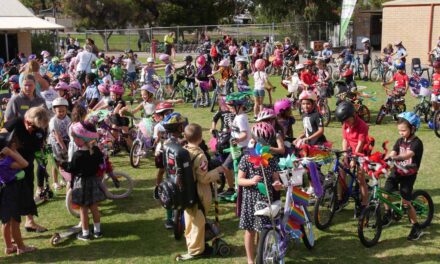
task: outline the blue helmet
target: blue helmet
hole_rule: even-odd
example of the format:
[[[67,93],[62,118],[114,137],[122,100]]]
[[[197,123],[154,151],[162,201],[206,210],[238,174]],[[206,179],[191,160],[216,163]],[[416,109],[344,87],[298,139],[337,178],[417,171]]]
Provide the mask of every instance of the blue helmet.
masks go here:
[[[398,117],[404,119],[410,123],[413,126],[417,129],[420,127],[421,122],[420,117],[416,114],[412,112],[403,112],[398,115]]]
[[[405,65],[404,61],[400,60],[395,60],[394,63],[394,67],[399,70],[404,69],[405,69]]]

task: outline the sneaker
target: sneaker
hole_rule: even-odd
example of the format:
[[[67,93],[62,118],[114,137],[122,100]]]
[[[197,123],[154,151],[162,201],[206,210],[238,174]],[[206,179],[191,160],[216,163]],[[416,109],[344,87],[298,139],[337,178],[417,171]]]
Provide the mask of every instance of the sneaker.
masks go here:
[[[383,227],[387,227],[391,224],[392,220],[391,216],[391,212],[387,211],[385,211],[381,221]]]
[[[115,187],[118,188],[120,187],[120,183],[118,179],[115,177],[111,177],[112,180]]]
[[[61,190],[62,188],[62,186],[61,185],[57,183],[53,183],[52,187],[53,187],[54,190]]]
[[[165,224],[165,228],[168,229],[173,229],[174,227],[174,223],[171,219],[167,219],[169,220],[166,220]]]
[[[307,189],[306,193],[310,195],[314,194],[314,188],[311,186]]]
[[[97,239],[101,238],[103,236],[102,232],[94,232],[93,235],[94,238]]]
[[[229,197],[235,194],[235,192],[234,188],[228,188],[227,190],[219,194],[219,196],[224,197]]]
[[[431,121],[429,121],[428,124],[429,129],[434,129],[434,123]]]
[[[83,233],[81,232],[77,234],[77,239],[84,241],[90,241],[90,235],[83,235]]]
[[[411,241],[415,241],[419,239],[423,234],[422,229],[418,224],[418,223],[414,224],[413,223],[409,236],[408,234],[407,240]]]

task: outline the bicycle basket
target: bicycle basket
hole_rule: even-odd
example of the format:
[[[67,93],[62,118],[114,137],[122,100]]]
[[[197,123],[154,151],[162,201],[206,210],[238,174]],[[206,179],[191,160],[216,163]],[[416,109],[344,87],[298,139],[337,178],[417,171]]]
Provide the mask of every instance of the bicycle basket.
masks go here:
[[[303,184],[303,177],[305,170],[304,168],[295,168],[291,170],[291,176],[290,181],[293,186],[302,186]]]
[[[278,171],[281,181],[282,182],[284,186],[288,186],[288,181],[290,177],[290,170],[280,170],[282,171]]]

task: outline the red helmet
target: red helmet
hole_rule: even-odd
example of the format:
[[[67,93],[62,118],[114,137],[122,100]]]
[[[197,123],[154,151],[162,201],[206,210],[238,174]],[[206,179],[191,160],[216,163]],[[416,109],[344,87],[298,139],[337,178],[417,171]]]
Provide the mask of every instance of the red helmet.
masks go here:
[[[161,113],[167,110],[172,110],[174,109],[172,104],[170,103],[164,102],[160,102],[156,107],[155,113]]]
[[[260,122],[255,124],[252,128],[252,135],[255,140],[259,143],[265,145],[270,145],[271,141],[275,138],[276,134],[274,127],[270,124],[265,122]]]
[[[202,66],[205,65],[206,61],[206,58],[202,55],[198,57],[196,61],[197,63],[198,64]]]
[[[264,71],[266,63],[265,60],[261,59],[257,59],[255,63],[255,68],[259,71]]]
[[[313,60],[308,60],[304,62],[303,65],[309,66],[314,64]]]

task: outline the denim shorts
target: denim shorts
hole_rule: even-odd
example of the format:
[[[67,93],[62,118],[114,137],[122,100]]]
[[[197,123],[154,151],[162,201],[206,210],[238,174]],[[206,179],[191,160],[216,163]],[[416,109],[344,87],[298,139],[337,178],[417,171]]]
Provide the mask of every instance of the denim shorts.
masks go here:
[[[136,81],[136,76],[137,78],[136,72],[130,72],[128,73],[127,74],[127,80],[128,82],[132,82]]]
[[[257,97],[263,97],[265,96],[265,92],[264,88],[263,90],[258,90],[254,89],[254,96]]]
[[[166,77],[165,80],[165,85],[173,85],[173,76],[168,76],[170,77]]]

